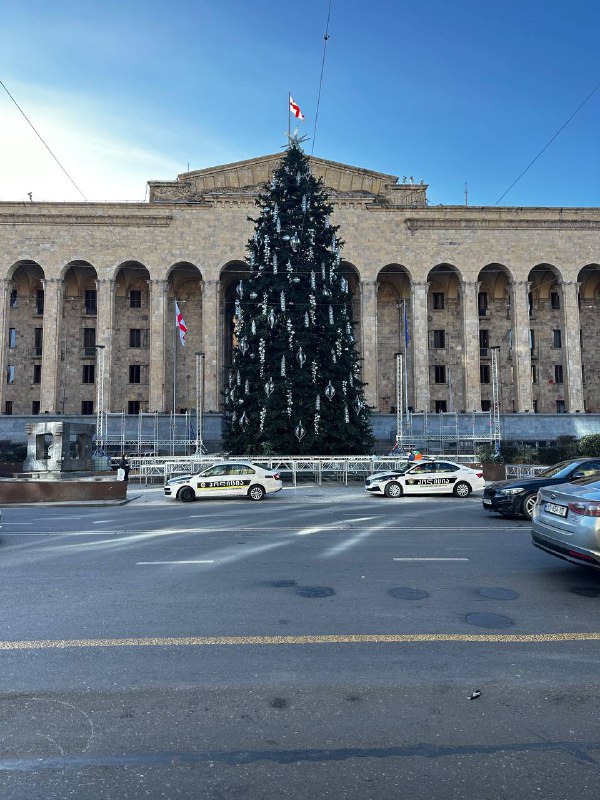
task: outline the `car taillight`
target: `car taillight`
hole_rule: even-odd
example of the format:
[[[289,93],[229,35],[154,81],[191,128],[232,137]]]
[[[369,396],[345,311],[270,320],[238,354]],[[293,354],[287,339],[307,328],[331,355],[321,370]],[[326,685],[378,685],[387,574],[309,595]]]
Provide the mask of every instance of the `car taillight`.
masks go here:
[[[476,474],[478,478],[483,478],[483,472],[477,472]]]
[[[577,515],[596,517],[600,517],[600,503],[590,502],[574,502],[568,504],[569,511]]]
[[[273,474],[273,478],[276,480],[280,480],[280,474],[276,472]]]

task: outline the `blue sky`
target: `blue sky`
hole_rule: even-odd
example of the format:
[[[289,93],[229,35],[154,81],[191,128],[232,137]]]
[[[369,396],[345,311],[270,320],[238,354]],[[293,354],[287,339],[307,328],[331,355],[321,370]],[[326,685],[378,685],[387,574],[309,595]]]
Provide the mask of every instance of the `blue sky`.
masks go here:
[[[89,200],[143,201],[148,179],[172,179],[181,172],[277,152],[284,143],[289,90],[307,117],[301,131],[313,137],[328,0],[305,0],[302,4],[270,0],[105,0],[101,3],[87,0],[0,0],[0,78]],[[493,205],[600,81],[598,37],[600,6],[591,0],[475,2],[406,2],[333,0],[317,132],[306,148],[317,156],[428,183],[431,204],[463,204],[466,181],[471,205]],[[599,89],[500,204],[515,206],[600,206]],[[0,86],[0,200],[56,200],[81,199]]]

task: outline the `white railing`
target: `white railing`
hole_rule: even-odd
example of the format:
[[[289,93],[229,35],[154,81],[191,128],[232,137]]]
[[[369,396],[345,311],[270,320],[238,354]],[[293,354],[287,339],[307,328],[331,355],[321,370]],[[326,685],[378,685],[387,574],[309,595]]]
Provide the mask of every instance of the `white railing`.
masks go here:
[[[217,454],[200,456],[130,457],[131,479],[146,483],[160,479],[165,482],[175,474],[195,474],[220,461],[250,461],[267,469],[275,469],[290,476],[295,487],[299,476],[309,478],[320,486],[324,480],[329,480],[347,485],[349,480],[361,480],[376,472],[398,469],[406,463],[406,457],[384,456],[339,456],[317,457],[287,456],[262,456],[248,457]],[[480,464],[476,456],[435,455],[437,459],[441,458],[459,463]]]

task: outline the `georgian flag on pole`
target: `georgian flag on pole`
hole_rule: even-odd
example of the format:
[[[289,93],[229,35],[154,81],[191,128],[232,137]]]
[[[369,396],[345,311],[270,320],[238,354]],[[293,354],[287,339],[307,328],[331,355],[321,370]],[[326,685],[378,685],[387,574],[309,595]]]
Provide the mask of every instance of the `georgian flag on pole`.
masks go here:
[[[301,111],[299,106],[293,99],[290,93],[289,98],[289,108],[290,112],[294,117],[303,121],[305,118]]]
[[[179,332],[179,336],[182,346],[185,346],[185,338],[188,330],[186,326],[179,308],[177,301],[175,301],[175,308],[176,326]]]

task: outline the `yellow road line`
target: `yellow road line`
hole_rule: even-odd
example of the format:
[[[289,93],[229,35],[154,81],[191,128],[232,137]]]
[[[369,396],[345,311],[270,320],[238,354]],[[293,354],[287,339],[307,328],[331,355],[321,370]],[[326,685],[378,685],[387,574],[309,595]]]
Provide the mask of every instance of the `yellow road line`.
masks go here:
[[[0,651],[82,648],[151,647],[274,645],[341,644],[401,644],[451,642],[470,643],[541,643],[583,641],[600,641],[600,632],[584,633],[508,634],[395,634],[371,635],[367,634],[329,635],[188,637],[173,638],[169,637],[141,638],[87,639],[0,641]]]

